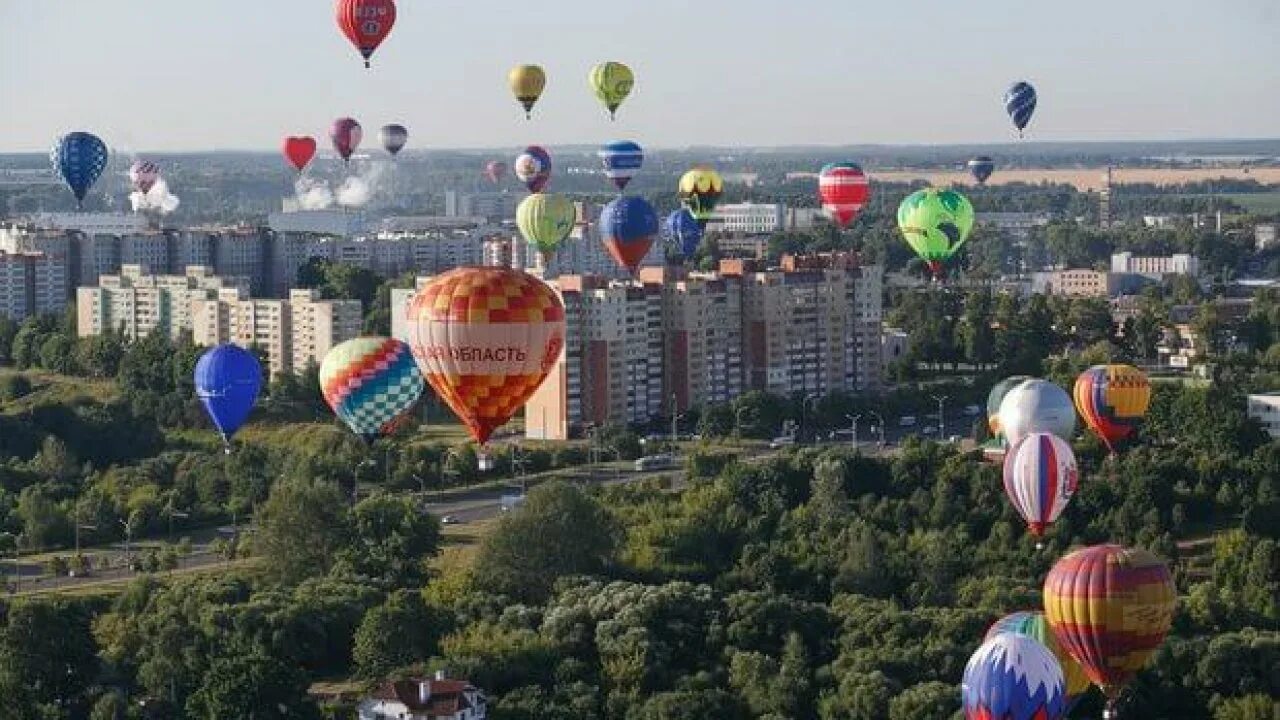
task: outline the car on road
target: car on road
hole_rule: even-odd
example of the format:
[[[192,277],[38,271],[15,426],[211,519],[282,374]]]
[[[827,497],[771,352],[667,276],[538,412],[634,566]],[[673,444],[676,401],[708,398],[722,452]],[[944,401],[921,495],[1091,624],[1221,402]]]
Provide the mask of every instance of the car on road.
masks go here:
[[[964,407],[964,414],[970,416],[978,416],[981,412],[981,408],[975,404],[971,404]]]
[[[952,435],[948,438],[948,442],[952,444],[958,444],[962,442],[961,436],[956,435]]]
[[[937,432],[937,428],[932,425],[928,425],[923,428],[921,432],[926,435],[932,435]]]
[[[644,472],[648,471],[673,468],[677,466],[675,456],[670,454],[659,454],[650,456],[643,457],[636,460],[634,466],[636,472]]]
[[[455,516],[451,515],[445,515],[440,519],[441,525],[447,525],[458,524],[459,520]]]
[[[769,449],[778,449],[787,446],[795,445],[795,439],[791,436],[780,436],[774,438],[769,444]]]

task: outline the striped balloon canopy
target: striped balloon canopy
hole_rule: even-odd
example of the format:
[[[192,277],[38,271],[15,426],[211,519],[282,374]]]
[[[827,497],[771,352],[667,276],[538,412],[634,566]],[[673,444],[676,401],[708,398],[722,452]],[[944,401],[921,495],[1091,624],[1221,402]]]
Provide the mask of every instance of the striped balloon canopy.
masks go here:
[[[476,442],[485,443],[495,429],[506,423],[540,386],[563,353],[565,334],[565,308],[557,293],[536,277],[515,269],[496,267],[461,267],[436,277],[414,296],[406,311],[414,357],[427,381],[463,422]]]
[[[1037,94],[1032,85],[1024,81],[1020,81],[1013,84],[1006,92],[1004,96],[1004,103],[1006,110],[1019,133],[1020,137],[1029,123],[1037,105]]]
[[[867,178],[863,171],[857,164],[849,162],[832,164],[823,167],[819,174],[819,194],[824,213],[840,228],[846,228],[854,221],[869,199],[870,189]]]
[[[640,145],[631,141],[616,141],[604,145],[597,154],[602,163],[606,177],[611,181],[619,191],[623,190],[643,165],[644,154]]]
[[[1044,645],[1032,638],[1017,634],[1003,633],[988,638],[973,654],[965,667],[962,683],[962,698],[966,720],[1058,720],[1064,716],[1066,705],[1064,676],[1056,658]]]
[[[994,171],[995,165],[994,161],[989,156],[978,156],[968,161],[967,166],[970,173],[979,184],[984,184]]]
[[[1069,444],[1052,433],[1032,432],[1018,439],[1006,453],[1003,466],[1003,480],[1006,493],[1011,503],[1028,524],[1031,533],[1039,538],[1047,525],[1055,521],[1068,504],[1076,491],[1078,483],[1078,470],[1075,456]]]
[[[988,630],[983,640],[987,640],[1000,634],[1007,633],[1029,637],[1043,644],[1056,658],[1063,672],[1066,697],[1066,708],[1068,712],[1091,687],[1091,683],[1083,669],[1063,648],[1048,624],[1043,611],[1020,611],[1008,615],[996,621]]]
[[[1115,444],[1130,436],[1139,426],[1149,407],[1151,396],[1151,386],[1147,375],[1137,368],[1122,364],[1092,366],[1078,377],[1074,386],[1074,399],[1076,407],[1088,427],[1114,452]]]
[[[383,337],[362,337],[339,344],[326,355],[320,368],[319,380],[323,396],[338,417],[356,434],[367,442],[391,433],[405,420],[422,395],[425,385],[414,362],[410,348],[399,340]]]

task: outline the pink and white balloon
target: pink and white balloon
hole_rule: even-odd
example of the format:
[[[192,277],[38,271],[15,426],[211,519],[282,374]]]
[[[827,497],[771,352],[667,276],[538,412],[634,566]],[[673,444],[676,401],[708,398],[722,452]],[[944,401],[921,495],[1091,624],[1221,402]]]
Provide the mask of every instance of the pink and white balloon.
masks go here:
[[[129,179],[134,189],[143,194],[148,194],[160,176],[160,167],[153,162],[145,160],[138,160],[132,164],[128,172]]]

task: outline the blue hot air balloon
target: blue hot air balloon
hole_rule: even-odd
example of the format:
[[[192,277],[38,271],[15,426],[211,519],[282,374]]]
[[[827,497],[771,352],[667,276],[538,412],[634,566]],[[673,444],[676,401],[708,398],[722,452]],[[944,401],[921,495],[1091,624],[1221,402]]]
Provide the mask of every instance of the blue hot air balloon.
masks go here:
[[[659,233],[659,223],[656,211],[645,199],[633,196],[622,196],[604,206],[599,221],[599,233],[606,249],[617,262],[634,274]]]
[[[984,184],[994,171],[995,165],[993,159],[987,156],[979,156],[970,160],[967,165],[970,173],[979,184]]]
[[[1037,105],[1037,94],[1034,88],[1028,83],[1024,81],[1019,81],[1012,85],[1006,92],[1004,96],[1005,107],[1020,135],[1030,121]]]
[[[642,166],[644,158],[643,149],[637,143],[630,141],[616,141],[604,145],[597,153],[602,162],[606,176],[612,181],[619,191],[622,191]]]
[[[79,205],[83,207],[83,201],[88,191],[101,175],[106,167],[109,153],[106,144],[95,135],[85,132],[73,132],[59,138],[55,143],[51,153],[51,159],[54,170],[61,176],[73,193]]]
[[[995,635],[984,642],[970,658],[963,673],[962,698],[966,718],[979,718],[995,720],[1060,720],[1065,714],[1064,675],[1057,659],[1043,644],[1031,637],[1006,633]]]
[[[198,360],[194,373],[196,393],[229,449],[229,439],[246,421],[256,402],[262,383],[262,369],[256,357],[248,351],[232,344],[223,344],[208,350]]]
[[[682,208],[673,212],[665,219],[663,231],[667,243],[673,247],[685,258],[691,257],[695,253],[703,235],[703,231],[697,221],[687,209]]]

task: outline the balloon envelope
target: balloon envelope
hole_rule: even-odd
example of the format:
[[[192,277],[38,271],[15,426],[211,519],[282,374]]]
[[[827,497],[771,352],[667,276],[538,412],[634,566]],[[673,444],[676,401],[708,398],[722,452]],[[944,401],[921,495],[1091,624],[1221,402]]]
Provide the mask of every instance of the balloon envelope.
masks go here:
[[[384,126],[380,130],[380,138],[384,149],[393,156],[397,155],[407,143],[408,139],[408,131],[403,125],[397,124],[389,124]]]
[[[907,243],[919,257],[927,263],[937,278],[941,273],[942,263],[950,259],[966,242],[973,228],[975,216],[972,206],[964,196],[955,191],[927,188],[918,191],[905,198],[899,207],[897,217],[900,230]]]
[[[319,379],[323,396],[338,417],[357,435],[369,442],[378,437],[393,432],[419,400],[425,387],[408,346],[399,340],[383,337],[364,337],[344,342],[330,350],[321,365]]]
[[[1066,707],[1064,676],[1057,660],[1045,646],[1030,637],[1004,632],[989,638],[973,653],[964,670],[962,685],[962,698],[966,720],[1058,720],[1063,717]]]
[[[631,69],[624,64],[608,60],[593,67],[589,75],[589,83],[593,92],[609,112],[611,118],[615,116],[616,111],[629,95],[634,85],[634,75]]]
[[[1029,637],[1041,643],[1053,654],[1063,672],[1066,698],[1066,708],[1068,712],[1091,687],[1091,683],[1080,664],[1069,655],[1058,641],[1042,611],[1022,611],[1009,614],[997,621],[988,629],[984,641],[1002,633],[1009,633]]]
[[[1075,457],[1070,445],[1066,441],[1051,433],[1033,432],[1024,436],[1011,446],[1005,456],[1003,467],[1003,480],[1005,491],[1011,503],[1028,524],[1032,534],[1041,536],[1046,526],[1056,520],[1076,492],[1079,474]]]
[[[819,173],[819,195],[824,213],[841,228],[845,228],[856,219],[869,198],[870,190],[867,177],[859,166],[853,163],[839,163],[826,165]]]
[[[990,157],[984,156],[979,156],[970,160],[967,165],[970,173],[979,184],[984,184],[994,171],[995,166],[994,162]]]
[[[340,29],[365,60],[365,66],[369,67],[369,60],[391,31],[397,16],[394,0],[338,0],[336,4],[336,19]]]
[[[998,438],[1003,436],[1003,432],[1000,426],[999,415],[1001,404],[1008,392],[1025,381],[1033,379],[1029,376],[1015,375],[997,382],[989,393],[986,405],[988,424],[992,434]]]
[[[232,344],[222,344],[207,351],[199,358],[194,371],[194,381],[195,391],[210,418],[226,443],[248,418],[257,400],[262,385],[262,368],[256,357],[248,351]]]
[[[703,230],[685,207],[671,213],[665,220],[663,231],[668,242],[683,256],[687,258],[694,254],[703,236]]]
[[[303,136],[301,137],[287,137],[284,142],[282,152],[288,162],[300,173],[304,170],[314,157],[317,150],[317,142],[313,137]]]
[[[1131,435],[1139,426],[1149,407],[1151,395],[1150,381],[1145,373],[1134,367],[1122,364],[1094,366],[1083,372],[1078,378],[1073,389],[1076,406],[1086,425],[1113,451],[1115,444]]]
[[[513,94],[526,112],[526,117],[531,116],[531,111],[544,91],[547,81],[545,71],[538,65],[518,65],[508,73],[508,83]]]
[[[644,155],[642,148],[637,143],[630,141],[619,141],[606,144],[597,153],[602,163],[606,177],[610,179],[619,191],[623,190],[643,165]]]
[[[550,154],[543,148],[539,146],[528,146],[516,159],[514,168],[517,178],[524,184],[531,193],[541,192],[549,182],[552,171],[552,162]]]
[[[1175,589],[1167,565],[1149,551],[1115,545],[1098,545],[1075,551],[1059,559],[1046,578],[1043,590],[1045,615],[1059,642],[1082,667],[1089,678],[1112,700],[1143,666],[1162,643],[1171,625],[1176,601]]]
[[[101,175],[105,168],[109,157],[109,152],[104,142],[95,135],[85,132],[73,132],[58,138],[51,152],[52,165],[73,193],[78,203],[82,203],[88,191]]]
[[[487,163],[484,170],[485,177],[493,184],[498,184],[505,175],[508,168],[506,163],[498,160],[492,160]]]
[[[1076,414],[1071,399],[1064,390],[1055,384],[1042,379],[1031,379],[1020,384],[1008,392],[1002,402],[999,414],[1001,428],[1010,447],[1030,432],[1049,432],[1067,441],[1075,434]]]
[[[573,230],[577,219],[577,210],[575,205],[562,195],[551,193],[534,193],[523,200],[517,209],[517,225],[526,242],[538,250],[545,259],[549,259]]]
[[[128,172],[132,186],[139,192],[145,195],[150,191],[160,176],[160,167],[153,162],[142,160],[133,162]]]
[[[330,138],[336,152],[344,161],[348,161],[359,146],[363,137],[363,132],[359,123],[352,118],[344,117],[334,121],[330,131]]]
[[[1034,88],[1028,83],[1024,81],[1020,81],[1013,84],[1006,92],[1004,96],[1004,105],[1014,125],[1018,130],[1020,134],[1029,123],[1037,105],[1037,94]]]
[[[708,168],[696,168],[685,173],[679,182],[678,191],[680,200],[701,227],[705,229],[723,192],[723,180],[716,171]]]
[[[422,374],[466,426],[477,443],[485,443],[496,428],[506,423],[538,388],[561,356],[565,335],[565,309],[557,293],[539,279],[515,269],[495,267],[462,267],[435,277],[408,303],[407,316],[414,355]]]
[[[656,210],[645,199],[635,196],[622,196],[607,204],[602,210],[599,222],[601,239],[611,256],[623,267],[634,274],[655,240],[659,230]]]

